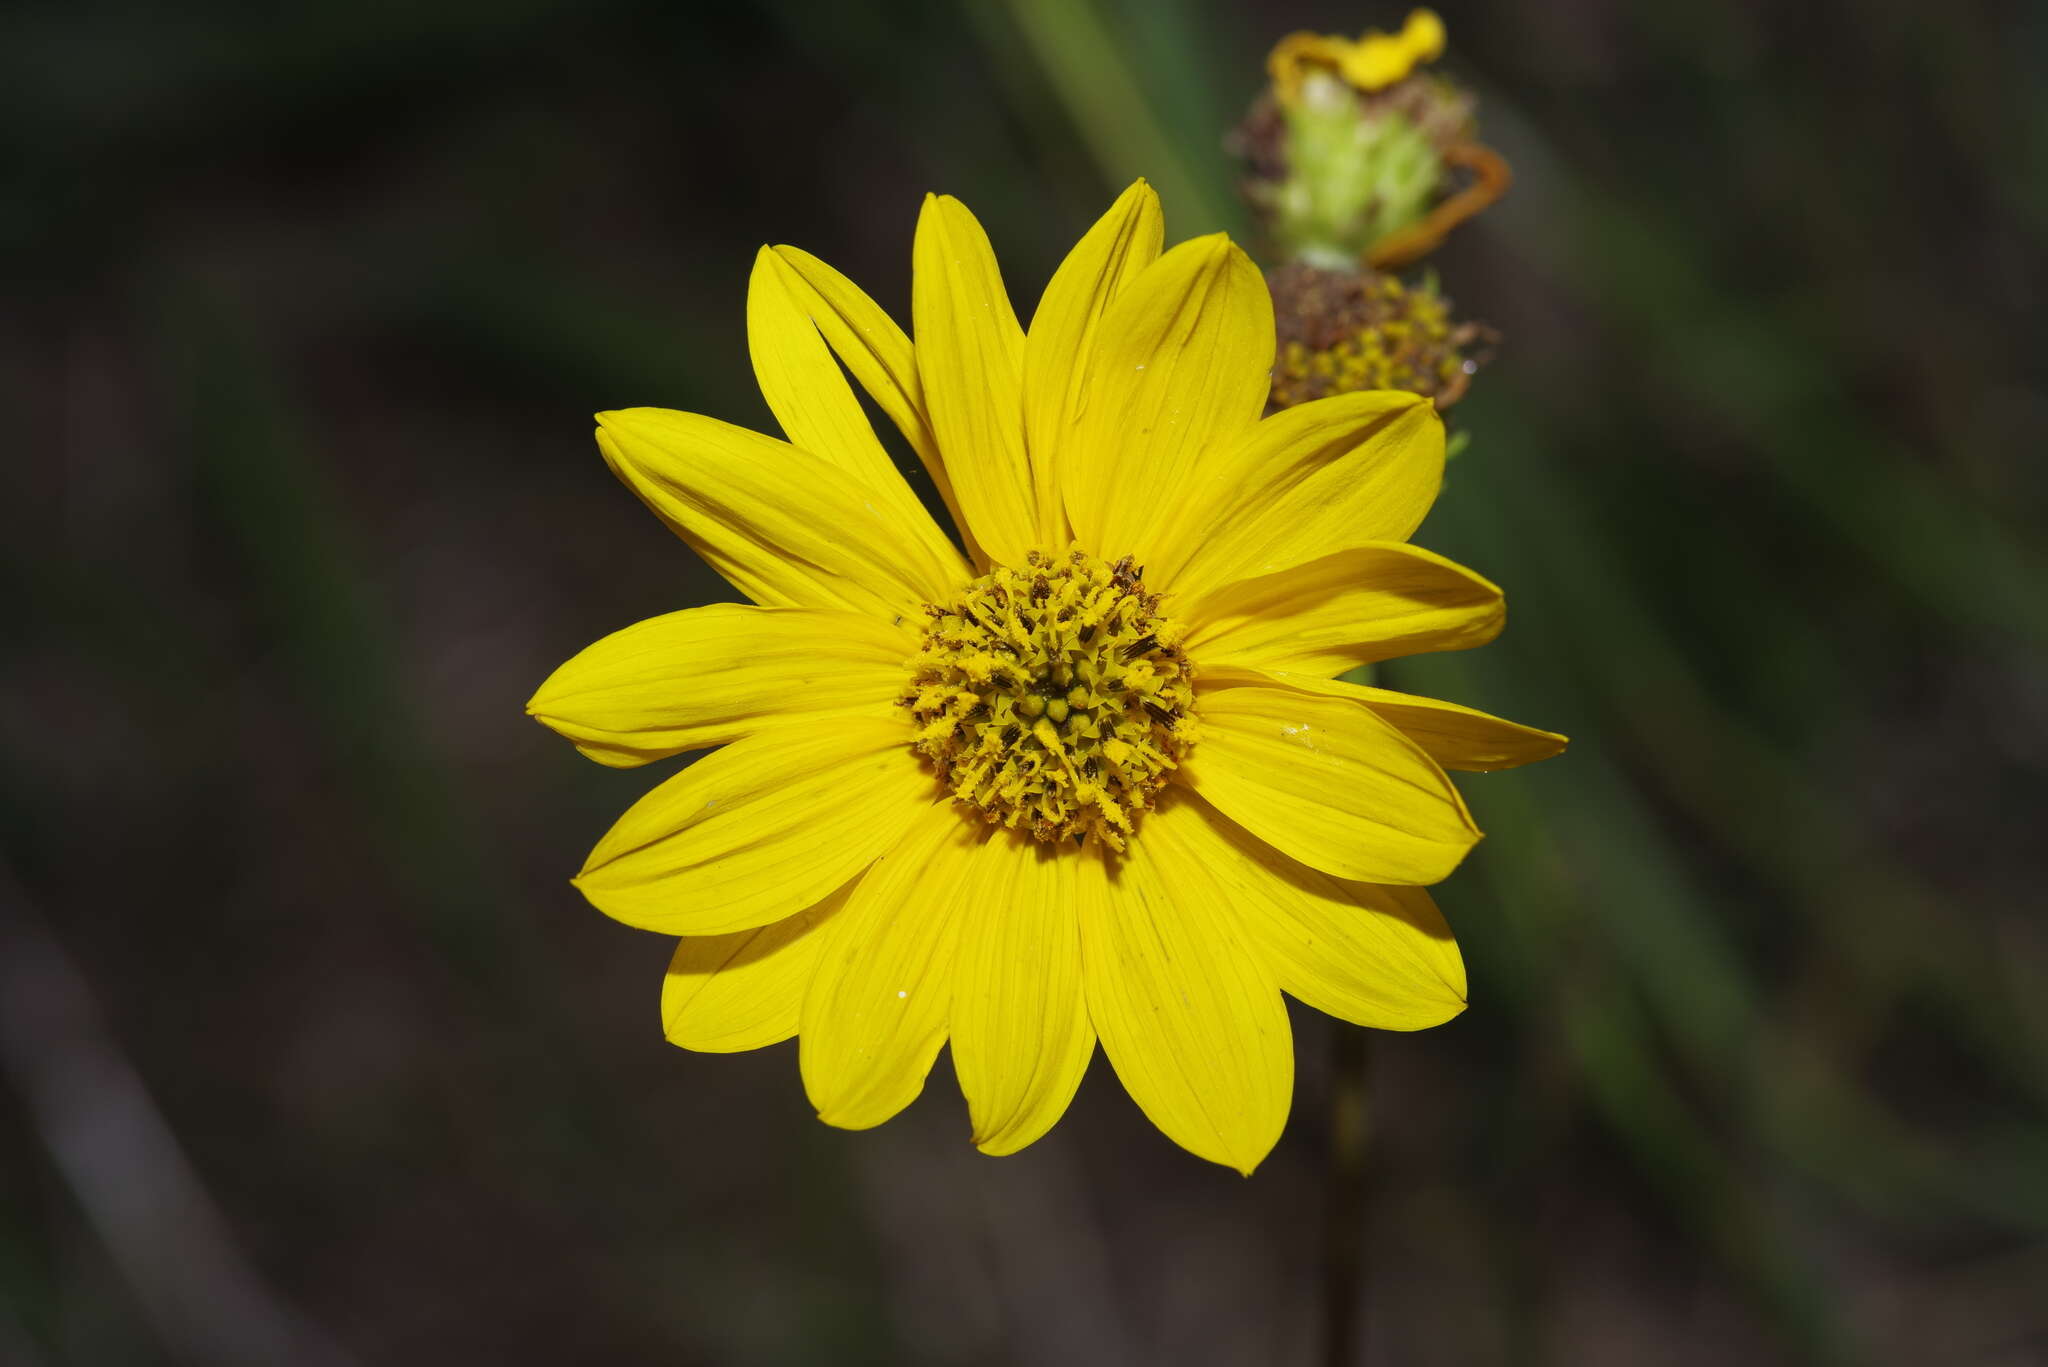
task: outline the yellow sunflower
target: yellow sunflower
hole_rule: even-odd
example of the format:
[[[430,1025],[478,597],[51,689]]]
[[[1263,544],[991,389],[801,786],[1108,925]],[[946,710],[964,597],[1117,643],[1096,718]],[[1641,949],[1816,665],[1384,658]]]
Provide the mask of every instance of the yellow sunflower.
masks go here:
[[[646,408],[600,414],[597,441],[617,476],[752,603],[703,606],[647,620],[596,642],[546,680],[528,710],[599,763],[626,767],[720,746],[645,795],[600,841],[575,883],[596,907],[625,923],[680,936],[661,999],[666,1037],[689,1050],[740,1051],[798,1036],[802,1081],[822,1120],[848,1129],[879,1125],[914,1099],[948,1041],[979,1148],[1008,1154],[1042,1136],[1067,1108],[1099,1040],[1123,1085],[1162,1131],[1195,1154],[1249,1173],[1277,1140],[1291,1103],[1293,1050],[1282,993],[1363,1026],[1415,1030],[1461,1011],[1467,986],[1456,942],[1423,886],[1446,877],[1480,835],[1444,770],[1503,768],[1556,754],[1563,739],[1459,706],[1333,679],[1356,664],[1486,642],[1503,624],[1501,592],[1474,573],[1407,543],[1440,487],[1443,429],[1429,401],[1402,392],[1347,393],[1262,418],[1275,346],[1270,297],[1257,267],[1221,234],[1163,251],[1157,198],[1142,181],[1126,191],[1063,261],[1026,329],[1017,322],[985,232],[958,200],[928,196],[915,233],[912,340],[842,274],[793,247],[760,252],[747,299],[751,360],[786,442],[693,414]],[[846,372],[904,434],[951,512],[965,552],[935,523],[875,437]]]

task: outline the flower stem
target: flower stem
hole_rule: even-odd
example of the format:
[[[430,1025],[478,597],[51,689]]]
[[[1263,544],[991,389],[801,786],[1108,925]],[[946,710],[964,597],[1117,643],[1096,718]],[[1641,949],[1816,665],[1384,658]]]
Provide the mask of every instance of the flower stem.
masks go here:
[[[1370,1135],[1369,1091],[1370,1037],[1364,1028],[1339,1021],[1333,1040],[1328,1164],[1324,1207],[1323,1360],[1325,1367],[1354,1367],[1364,1337],[1367,1279],[1363,1233],[1367,1157]]]
[[[1036,58],[1057,98],[1069,111],[1084,142],[1108,181],[1119,186],[1141,174],[1150,179],[1182,225],[1196,224],[1204,231],[1239,227],[1239,214],[1222,175],[1206,174],[1182,152],[1218,136],[1212,131],[1191,140],[1165,124],[1142,80],[1142,53],[1109,22],[1097,0],[1004,0],[1023,47]]]

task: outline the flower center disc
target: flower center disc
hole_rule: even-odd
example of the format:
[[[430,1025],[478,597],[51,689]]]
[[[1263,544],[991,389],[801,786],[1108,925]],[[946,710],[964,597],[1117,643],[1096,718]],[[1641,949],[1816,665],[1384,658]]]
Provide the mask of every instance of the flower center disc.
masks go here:
[[[1119,851],[1133,832],[1132,815],[1148,808],[1193,739],[1191,672],[1175,624],[1162,620],[1129,556],[1111,566],[1076,549],[1061,560],[1034,549],[1021,570],[1000,566],[971,584],[951,606],[927,605],[931,620],[922,650],[911,662],[912,682],[900,700],[917,722],[914,748],[931,760],[957,799],[989,821],[1049,842],[1093,833]]]

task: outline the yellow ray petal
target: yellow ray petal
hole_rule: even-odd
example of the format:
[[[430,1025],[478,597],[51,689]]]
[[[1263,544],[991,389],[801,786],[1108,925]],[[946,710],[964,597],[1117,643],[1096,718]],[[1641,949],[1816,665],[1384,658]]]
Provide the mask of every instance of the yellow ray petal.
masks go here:
[[[935,787],[907,746],[908,730],[903,721],[846,716],[779,728],[712,752],[644,796],[625,813],[596,847],[575,883],[598,909],[628,924],[675,934],[715,935],[770,923],[817,903],[880,855],[936,796]]]
[[[1163,237],[1163,219],[1156,193],[1141,179],[1128,188],[1067,256],[1046,287],[1027,334],[1023,380],[1024,414],[1039,522],[1039,545],[1063,549],[1072,539],[1059,489],[1059,465],[1073,445],[1072,426],[1087,404],[1088,357],[1102,316],[1114,298],[1158,257]]]
[[[985,553],[997,561],[1017,565],[1036,542],[1038,521],[1023,428],[1022,380],[1024,341],[986,234],[965,206],[951,197],[927,196],[914,239],[913,310],[917,363],[928,413],[967,524]]]
[[[1275,340],[1271,301],[1263,277],[1242,251],[1220,233],[1180,244],[1164,254],[1118,295],[1101,321],[1093,354],[1087,404],[1074,428],[1071,455],[1062,457],[1061,476],[1069,517],[1082,544],[1108,560],[1135,553],[1142,565],[1185,532],[1185,514],[1198,492],[1206,461],[1235,444],[1258,419],[1269,387]]]
[[[1299,565],[1337,551],[1375,541],[1405,542],[1420,524],[1441,486],[1444,457],[1443,424],[1427,398],[1395,390],[1342,394],[1286,409],[1258,423],[1234,449],[1210,466],[1200,505],[1188,514],[1191,534],[1171,548],[1186,560],[1157,556],[1148,566],[1148,581],[1189,600],[1220,586]]]
[[[866,614],[715,603],[646,620],[601,639],[555,670],[527,704],[528,713],[575,744],[586,756],[613,767],[632,767],[692,749],[726,743],[778,724],[849,712],[888,717],[905,680],[904,662],[918,649],[916,636]]]
[[[908,831],[862,879],[831,927],[803,1007],[799,1063],[806,1091],[821,1120],[848,1129],[868,1128],[889,1119],[918,1095],[947,1033],[963,890],[989,828],[944,803],[926,809]]]
[[[818,958],[826,924],[842,907],[853,886],[850,882],[819,904],[769,925],[723,935],[681,938],[664,979],[661,1009],[665,1038],[680,1047],[703,1052],[738,1052],[770,1045],[797,1034],[801,1005]]]
[[[912,341],[878,304],[838,270],[801,249],[785,245],[771,249],[791,270],[791,287],[839,360],[900,431],[930,475],[970,553],[978,561],[982,558],[962,515],[926,410]]]
[[[1501,591],[1486,579],[1432,552],[1408,545],[1382,542],[1351,548],[1286,570],[1238,582],[1171,605],[1167,611],[1191,625],[1185,647],[1205,668],[1232,665],[1326,676],[1366,663],[1412,654],[1470,648],[1494,639],[1505,622]]]
[[[1407,77],[1418,65],[1436,60],[1444,51],[1446,36],[1442,21],[1429,9],[1412,10],[1400,32],[1390,35],[1371,29],[1345,51],[1338,63],[1343,78],[1362,91],[1378,91]]]
[[[1255,685],[1217,689],[1200,695],[1201,738],[1177,777],[1243,827],[1294,858],[1334,876],[1366,882],[1413,885],[1434,883],[1449,875],[1480,835],[1445,773],[1396,728],[1358,701]]]
[[[915,520],[877,501],[853,478],[832,464],[791,445],[701,415],[645,408],[599,414],[598,444],[617,475],[661,518],[739,590],[762,605],[809,607],[869,612],[885,619],[916,618],[924,603],[942,601],[970,577],[966,564],[922,511]]]
[[[1293,1064],[1290,1030],[1283,1001],[1264,959],[1247,945],[1222,884],[1205,867],[1166,859],[1152,838],[1155,827],[1183,817],[1171,801],[1147,815],[1145,830],[1102,880],[1083,881],[1080,908],[1084,978],[1091,1018],[1118,1077],[1148,1118],[1175,1142],[1201,1157],[1249,1174],[1271,1149],[1284,1126],[1291,1100]]]
[[[791,443],[841,467],[911,524],[932,525],[917,497],[887,455],[845,377],[809,314],[810,291],[792,266],[767,246],[758,252],[749,287],[747,306],[749,351],[762,393]]]
[[[1235,914],[1247,940],[1268,961],[1281,989],[1317,1009],[1364,1026],[1412,1031],[1441,1023],[1465,1009],[1466,976],[1457,944],[1430,896],[1420,888],[1384,886],[1333,878],[1288,857],[1197,798],[1179,800],[1166,820],[1148,819],[1144,840],[1158,845],[1157,857],[1165,867],[1204,870]]]
[[[963,917],[951,1021],[953,1063],[972,1118],[974,1144],[990,1154],[1015,1153],[1045,1133],[1065,1112],[1087,1068],[1095,1042],[1081,983],[1077,877],[1101,878],[1101,862],[1069,846],[1046,844],[999,830],[980,847],[960,899],[972,912]]]
[[[1360,688],[1366,703],[1379,715],[1396,726],[1445,769],[1482,772],[1513,768],[1561,755],[1568,743],[1568,737],[1504,719],[1447,701],[1375,688]]]
[[[1203,687],[1227,687],[1247,683],[1262,683],[1361,702],[1399,729],[1442,768],[1465,771],[1495,771],[1541,761],[1561,753],[1569,742],[1564,736],[1502,719],[1455,703],[1332,679],[1280,671],[1265,671],[1230,665],[1205,667],[1200,680]]]

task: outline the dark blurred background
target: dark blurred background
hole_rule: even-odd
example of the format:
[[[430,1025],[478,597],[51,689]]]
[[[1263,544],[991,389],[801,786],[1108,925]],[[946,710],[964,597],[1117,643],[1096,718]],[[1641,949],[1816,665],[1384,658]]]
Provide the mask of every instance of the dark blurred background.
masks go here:
[[[1219,147],[1281,33],[1397,25],[1406,6],[1075,0],[728,6],[516,0],[262,7],[14,1],[0,20],[0,380],[6,399],[0,756],[0,1360],[11,1364],[580,1362],[690,1364],[1308,1363],[1314,1350],[1330,1023],[1298,1012],[1299,1085],[1288,1135],[1251,1182],[1188,1157],[1147,1126],[1099,1057],[1070,1119],[1019,1158],[978,1157],[944,1061],[922,1102],[878,1132],[826,1130],[804,1105],[792,1045],[721,1058],[666,1046],[655,1011],[668,942],[607,922],[566,885],[594,838],[657,775],[598,769],[521,715],[531,687],[589,639],[645,616],[728,595],[606,472],[588,435],[595,409],[655,403],[767,426],[746,362],[742,298],[754,247],[788,240],[831,259],[907,320],[909,237],[924,190],[958,193],[985,219],[1024,313],[1067,244],[1138,173],[1163,192],[1172,238],[1244,224]],[[1472,1010],[1445,1028],[1377,1043],[1368,1307],[1376,1364],[2037,1363],[2048,1361],[2048,934],[2042,852],[2048,725],[2042,294],[2048,215],[2048,8],[2019,4],[1445,3],[1453,72],[1482,92],[1485,133],[1518,169],[1515,191],[1434,258],[1449,293],[1507,339],[1458,415],[1474,435],[1421,539],[1504,583],[1515,612],[1499,644],[1398,666],[1392,680],[1571,733],[1568,758],[1463,784],[1491,837],[1441,893],[1472,969]]]

